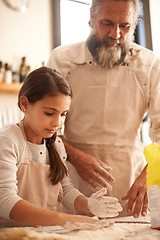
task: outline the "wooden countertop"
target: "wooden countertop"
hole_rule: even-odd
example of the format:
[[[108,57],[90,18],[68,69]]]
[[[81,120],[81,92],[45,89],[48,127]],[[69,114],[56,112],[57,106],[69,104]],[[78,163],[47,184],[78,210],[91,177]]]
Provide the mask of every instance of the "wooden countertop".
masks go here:
[[[18,94],[20,89],[22,85],[22,83],[13,83],[9,84],[5,83],[0,83],[0,93],[9,94]]]
[[[160,230],[152,229],[150,224],[150,220],[149,216],[145,217],[146,218],[140,217],[136,219],[132,217],[114,218],[115,224],[107,227],[95,229],[85,223],[81,225],[85,228],[79,228],[72,230],[72,229],[59,226],[47,226],[35,228],[33,227],[23,227],[1,228],[0,231],[0,239],[8,239],[10,240],[14,238],[8,238],[13,236],[18,238],[23,237],[29,240],[33,239],[42,240],[56,239],[59,240],[94,240],[92,239],[105,240],[109,239],[116,240],[123,240],[121,239],[130,240],[140,240],[144,239],[151,240],[160,240]]]
[[[144,239],[151,240],[159,240],[160,238],[160,231],[153,229],[151,229],[150,224],[144,224],[124,223],[116,223],[112,226],[107,227],[109,228],[103,228],[95,230],[77,230],[69,232],[64,233],[64,232],[59,233],[52,231],[50,227],[46,227],[46,230],[45,227],[43,232],[43,228],[39,229],[35,228],[22,228],[24,227],[5,229],[0,229],[0,239],[5,239],[12,240],[14,235],[15,239],[22,239],[22,237],[29,240],[33,239],[42,240],[48,240],[52,239],[63,240],[91,240],[95,239],[102,240],[123,240],[121,239],[130,240],[140,240]]]

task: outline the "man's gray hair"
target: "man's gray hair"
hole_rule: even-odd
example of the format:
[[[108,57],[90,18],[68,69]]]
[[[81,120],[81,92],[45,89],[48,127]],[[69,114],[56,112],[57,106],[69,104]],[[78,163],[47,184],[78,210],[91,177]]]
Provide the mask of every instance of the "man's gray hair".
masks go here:
[[[134,18],[135,28],[138,22],[139,16],[139,12],[141,3],[140,0],[112,0],[115,1],[120,1],[129,2],[129,1],[134,3],[135,9],[135,20]],[[92,0],[91,9],[93,16],[96,17],[96,14],[97,16],[99,10],[101,6],[101,4],[103,0]]]

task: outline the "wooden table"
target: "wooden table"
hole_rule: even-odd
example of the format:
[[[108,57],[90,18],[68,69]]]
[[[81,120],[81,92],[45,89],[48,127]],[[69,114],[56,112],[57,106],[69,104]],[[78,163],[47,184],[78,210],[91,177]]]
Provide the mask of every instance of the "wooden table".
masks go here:
[[[132,217],[128,218],[117,218],[115,224],[111,226],[105,228],[94,230],[87,230],[71,231],[64,229],[61,227],[55,227],[54,226],[52,230],[51,227],[34,228],[21,227],[17,228],[8,228],[0,230],[0,240],[12,240],[23,239],[25,236],[25,240],[34,240],[32,239],[41,240],[160,240],[160,230],[151,229],[150,223],[146,217],[143,221],[141,218],[136,220]]]

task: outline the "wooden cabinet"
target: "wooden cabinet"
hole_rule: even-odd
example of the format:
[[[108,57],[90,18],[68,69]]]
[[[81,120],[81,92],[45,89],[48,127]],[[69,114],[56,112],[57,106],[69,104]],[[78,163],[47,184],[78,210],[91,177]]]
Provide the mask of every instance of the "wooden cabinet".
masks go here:
[[[8,84],[4,83],[0,83],[0,93],[9,94],[18,94],[20,89],[22,85],[22,83],[14,83]]]

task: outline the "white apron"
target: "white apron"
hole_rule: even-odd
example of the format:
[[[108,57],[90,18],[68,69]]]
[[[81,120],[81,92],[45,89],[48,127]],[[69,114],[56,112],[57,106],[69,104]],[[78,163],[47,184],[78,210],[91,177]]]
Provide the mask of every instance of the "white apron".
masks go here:
[[[131,186],[142,171],[146,163],[143,153],[142,144],[138,136],[138,132],[146,107],[145,97],[141,85],[137,83],[137,80],[130,69],[126,67],[119,69],[120,68],[111,69],[106,72],[106,69],[92,65],[83,65],[71,70],[67,77],[67,79],[73,90],[74,96],[69,113],[66,118],[64,134],[65,139],[75,147],[83,151],[100,159],[113,169],[110,172],[116,181],[112,184],[113,190],[107,194],[118,198],[124,210],[122,214],[126,215],[127,201],[121,201],[122,197],[126,195]],[[84,183],[70,163],[67,165],[71,179],[74,184],[84,195],[89,196],[93,191]]]
[[[18,195],[24,199],[30,202],[39,207],[53,210],[57,210],[57,205],[59,193],[62,194],[62,188],[60,182],[56,185],[52,185],[51,180],[49,177],[50,171],[50,166],[47,164],[43,164],[38,162],[30,161],[28,158],[28,147],[26,138],[23,127],[23,122],[21,121],[19,125],[23,133],[26,144],[25,155],[24,161],[20,166],[17,172],[18,188]],[[61,199],[62,200],[61,196],[59,199]]]

